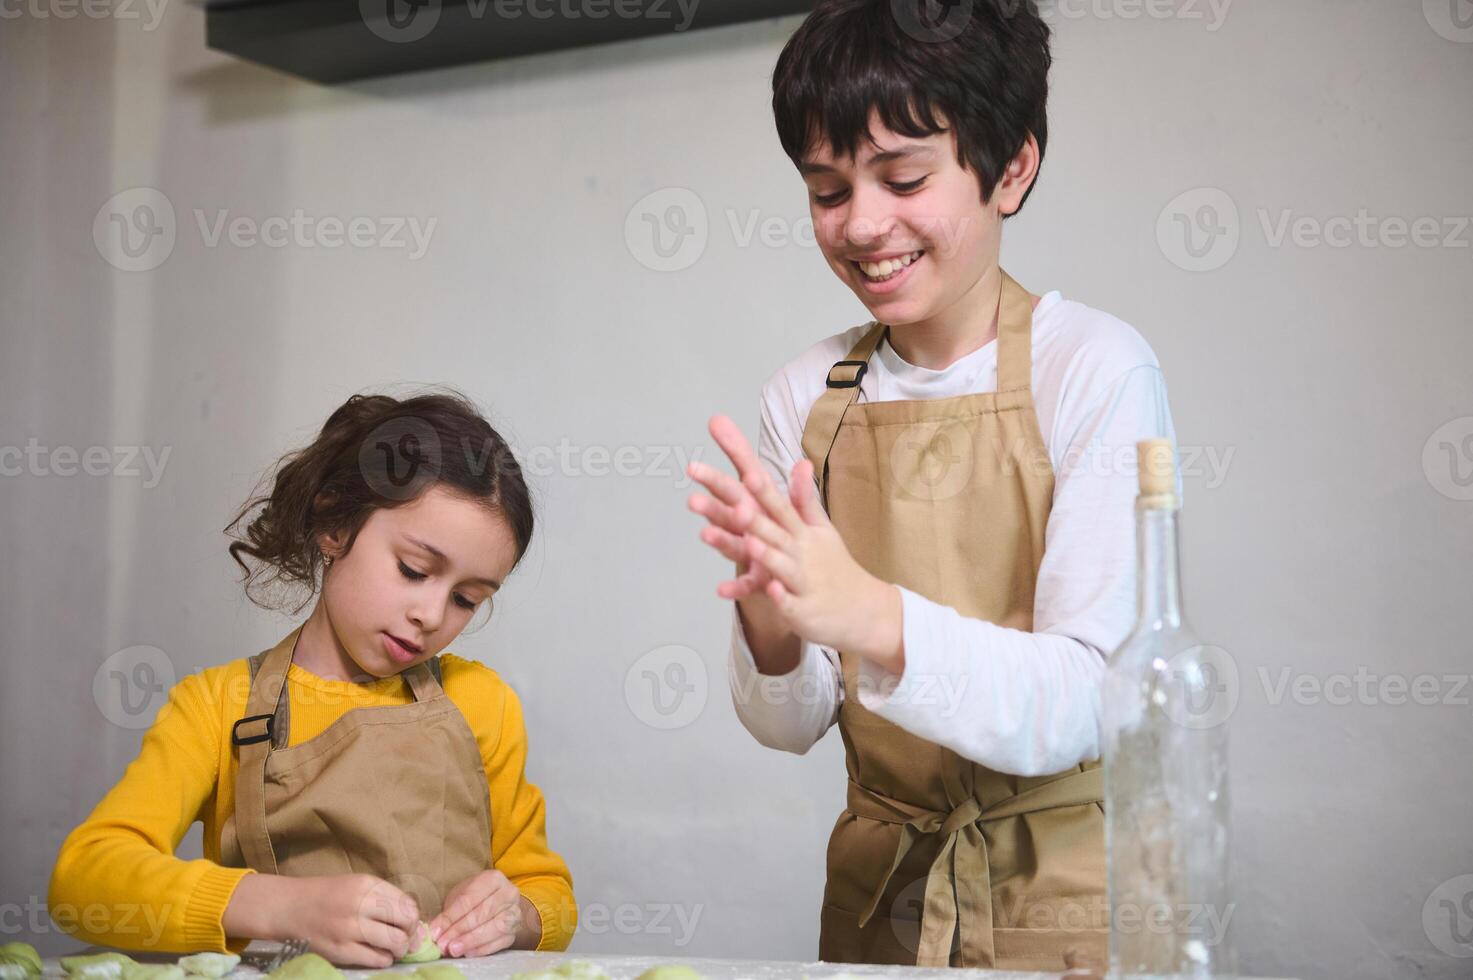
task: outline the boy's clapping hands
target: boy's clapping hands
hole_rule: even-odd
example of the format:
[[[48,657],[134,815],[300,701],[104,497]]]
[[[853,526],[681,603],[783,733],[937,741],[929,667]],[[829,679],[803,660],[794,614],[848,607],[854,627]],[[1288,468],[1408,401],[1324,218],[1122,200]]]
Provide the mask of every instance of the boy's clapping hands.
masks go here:
[[[736,578],[718,585],[718,595],[732,600],[761,595],[770,601],[789,631],[811,642],[865,656],[895,674],[902,673],[904,662],[901,634],[901,603],[898,589],[868,573],[851,555],[817,498],[812,462],[803,458],[792,468],[787,496],[779,491],[736,424],[723,415],[710,420],[710,433],[737,469],[738,479],[697,461],[690,464],[687,472],[712,495],[692,494],[689,508],[708,520],[700,539],[738,565]]]

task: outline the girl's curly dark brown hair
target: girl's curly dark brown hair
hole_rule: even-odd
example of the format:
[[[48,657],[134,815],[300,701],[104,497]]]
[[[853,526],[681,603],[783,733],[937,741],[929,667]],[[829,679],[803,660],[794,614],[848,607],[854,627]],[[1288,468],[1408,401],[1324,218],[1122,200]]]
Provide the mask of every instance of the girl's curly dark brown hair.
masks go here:
[[[224,532],[236,539],[227,550],[240,567],[247,597],[263,608],[277,608],[284,603],[262,596],[263,592],[306,587],[307,597],[291,611],[297,612],[316,594],[323,563],[319,535],[347,531],[345,554],[374,509],[402,507],[436,484],[505,517],[514,535],[518,563],[529,546],[534,527],[533,508],[521,468],[508,445],[466,397],[450,388],[401,400],[385,395],[354,395],[333,412],[312,444],[283,456],[263,482],[271,484],[268,493],[258,488]],[[259,508],[241,533],[236,529]]]

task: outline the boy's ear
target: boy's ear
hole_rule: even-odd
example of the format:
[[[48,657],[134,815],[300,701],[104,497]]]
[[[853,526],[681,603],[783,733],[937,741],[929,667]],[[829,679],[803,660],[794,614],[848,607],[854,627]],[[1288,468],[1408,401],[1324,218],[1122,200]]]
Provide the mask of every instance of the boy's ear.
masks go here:
[[[1019,151],[1006,166],[994,190],[995,203],[1003,216],[1011,216],[1020,208],[1024,197],[1038,174],[1040,163],[1040,156],[1036,138],[1030,133]]]

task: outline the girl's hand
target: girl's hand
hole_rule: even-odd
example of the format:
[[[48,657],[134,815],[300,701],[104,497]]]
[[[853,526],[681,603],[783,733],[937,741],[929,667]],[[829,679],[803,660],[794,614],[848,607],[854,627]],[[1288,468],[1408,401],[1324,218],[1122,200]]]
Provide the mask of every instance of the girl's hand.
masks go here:
[[[813,484],[813,465],[805,458],[796,464],[790,477],[791,501],[782,495],[765,471],[748,472],[742,482],[763,511],[750,522],[743,542],[748,555],[771,573],[765,590],[792,631],[808,641],[865,656],[893,674],[903,674],[904,661],[900,591],[872,575],[856,562],[819,502]]]
[[[227,935],[267,939],[308,939],[312,950],[339,966],[386,968],[408,952],[412,941],[417,940],[418,911],[416,899],[382,879],[366,874],[296,877],[250,873],[242,879],[228,905],[223,922]]]
[[[473,957],[490,955],[512,947],[532,949],[537,946],[541,937],[540,914],[532,904],[502,872],[491,869],[473,875],[451,889],[441,914],[429,923],[431,936],[444,954],[453,957]]]

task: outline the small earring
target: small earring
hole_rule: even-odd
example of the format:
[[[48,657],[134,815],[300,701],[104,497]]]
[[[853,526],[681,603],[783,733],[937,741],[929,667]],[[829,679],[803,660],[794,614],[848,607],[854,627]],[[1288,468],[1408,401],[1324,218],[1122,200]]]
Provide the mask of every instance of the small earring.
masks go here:
[[[324,562],[325,566],[331,566],[334,559],[330,556],[324,556]]]

